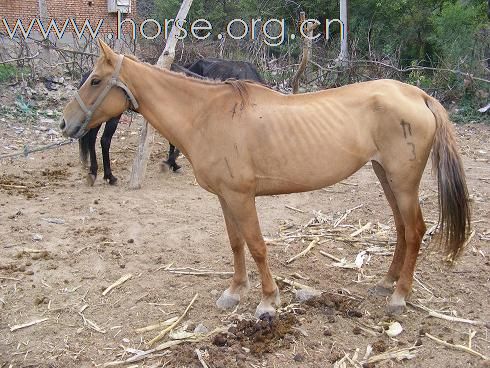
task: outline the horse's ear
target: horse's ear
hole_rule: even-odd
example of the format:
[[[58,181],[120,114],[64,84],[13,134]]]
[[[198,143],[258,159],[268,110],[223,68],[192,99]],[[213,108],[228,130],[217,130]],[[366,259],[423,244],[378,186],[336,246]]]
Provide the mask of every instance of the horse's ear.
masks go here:
[[[100,55],[104,57],[107,61],[111,62],[114,58],[116,55],[112,49],[100,38],[98,38],[98,40],[100,51]]]

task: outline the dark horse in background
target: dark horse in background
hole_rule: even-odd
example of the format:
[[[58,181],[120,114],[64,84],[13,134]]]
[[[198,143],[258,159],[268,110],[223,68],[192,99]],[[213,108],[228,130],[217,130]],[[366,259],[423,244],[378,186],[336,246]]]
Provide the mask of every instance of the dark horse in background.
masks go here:
[[[215,58],[203,58],[191,64],[181,67],[173,64],[171,70],[179,72],[183,72],[190,76],[221,80],[222,81],[229,79],[238,79],[255,81],[264,84],[263,80],[256,68],[253,64],[243,61],[226,60]],[[97,136],[101,125],[89,130],[88,133],[79,140],[80,154],[80,158],[85,166],[88,160],[87,160],[90,155],[90,166],[87,178],[89,185],[93,185],[97,176],[98,167],[95,148]],[[112,175],[109,152],[112,138],[120,121],[121,115],[107,121],[100,141],[102,150],[104,174],[103,179],[111,185],[115,185],[118,179]],[[182,167],[175,162],[180,153],[170,142],[170,146],[167,159],[162,163],[175,172]],[[82,77],[79,87],[80,88],[89,76],[91,72],[87,72]]]

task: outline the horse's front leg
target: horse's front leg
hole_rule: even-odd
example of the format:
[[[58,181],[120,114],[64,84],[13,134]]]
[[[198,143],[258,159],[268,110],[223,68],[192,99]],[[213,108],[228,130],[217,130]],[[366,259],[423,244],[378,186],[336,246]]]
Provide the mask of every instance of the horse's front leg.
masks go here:
[[[239,303],[241,294],[249,290],[249,282],[246,269],[244,249],[245,241],[237,226],[237,225],[225,201],[220,198],[221,205],[232,250],[234,259],[234,273],[232,282],[230,287],[224,291],[216,303],[219,308],[228,309],[235,307]]]
[[[119,116],[108,121],[107,120],[104,130],[103,134],[101,138],[101,145],[103,158],[104,174],[104,180],[108,181],[110,185],[116,185],[117,181],[117,178],[113,176],[111,169],[110,158],[110,149],[112,138],[117,128],[119,122],[120,116]]]
[[[97,136],[100,126],[90,129],[87,134],[88,136],[89,147],[90,163],[89,173],[87,176],[87,182],[89,186],[93,186],[97,176],[98,168],[96,153],[96,148],[95,150]]]
[[[255,199],[253,195],[232,192],[224,196],[224,200],[237,225],[239,230],[246,242],[250,252],[257,266],[261,278],[262,288],[262,299],[256,310],[256,318],[266,313],[272,315],[276,314],[274,305],[279,306],[280,302],[279,291],[270,271],[267,256],[267,250],[266,245],[262,236],[255,205]]]

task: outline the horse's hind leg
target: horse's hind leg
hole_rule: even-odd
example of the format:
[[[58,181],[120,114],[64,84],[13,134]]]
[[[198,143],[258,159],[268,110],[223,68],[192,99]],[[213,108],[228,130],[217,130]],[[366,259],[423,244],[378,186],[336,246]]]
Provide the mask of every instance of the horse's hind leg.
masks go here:
[[[176,161],[180,154],[180,151],[176,147],[171,144],[170,143],[169,153],[168,162],[170,166],[173,170],[175,172],[177,172],[181,167],[182,166],[178,165]]]
[[[410,190],[398,191],[394,189],[395,194],[402,219],[405,226],[405,235],[406,247],[405,256],[398,281],[396,285],[395,291],[392,296],[387,307],[388,314],[399,314],[404,311],[406,304],[405,299],[411,290],[416,262],[418,255],[422,239],[425,233],[426,229],[418,199],[418,183]]]
[[[119,117],[110,119],[106,123],[103,134],[101,138],[101,145],[103,158],[104,174],[104,180],[108,181],[110,185],[115,185],[117,182],[117,178],[113,176],[111,169],[110,158],[110,154],[109,154],[111,143],[112,138],[117,128],[119,122],[120,116]]]
[[[397,242],[393,259],[387,273],[375,286],[370,289],[372,293],[386,296],[391,294],[393,290],[393,283],[398,280],[405,257],[406,248],[405,233],[405,227],[393,192],[390,186],[384,168],[376,161],[372,161],[372,164],[374,171],[380,182],[386,197],[393,212],[397,235]]]
[[[411,290],[416,261],[420,247],[421,241],[426,229],[418,199],[418,189],[422,172],[417,167],[413,167],[408,176],[394,173],[388,178],[384,168],[377,162],[373,160],[373,168],[380,181],[389,203],[393,211],[397,234],[397,243],[393,259],[387,274],[373,289],[373,291],[385,295],[390,293],[394,282],[396,281],[396,287],[387,306],[387,313],[392,314],[399,314],[404,311],[406,304],[405,300]]]
[[[180,154],[180,152],[173,144],[169,142],[169,147],[168,156],[167,160],[163,160],[161,164],[161,166],[162,170],[167,171],[168,169],[172,169],[175,173],[176,172],[181,168],[181,166],[177,164],[176,160]]]
[[[221,205],[232,250],[234,258],[234,273],[232,282],[230,287],[224,291],[216,303],[219,308],[228,309],[235,307],[239,303],[241,294],[249,289],[249,282],[246,269],[244,248],[245,244],[245,240],[240,232],[234,219],[225,201],[220,198]]]

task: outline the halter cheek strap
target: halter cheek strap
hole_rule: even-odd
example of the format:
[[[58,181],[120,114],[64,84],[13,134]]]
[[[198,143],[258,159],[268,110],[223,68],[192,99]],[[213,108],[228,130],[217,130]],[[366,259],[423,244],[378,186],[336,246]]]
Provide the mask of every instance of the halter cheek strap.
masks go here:
[[[83,123],[81,126],[77,135],[81,137],[86,131],[93,114],[96,110],[102,103],[104,99],[109,92],[112,87],[116,86],[123,89],[126,93],[132,105],[133,109],[137,109],[139,106],[134,96],[127,86],[123,82],[119,80],[119,76],[121,68],[124,55],[120,54],[117,61],[115,68],[110,80],[107,83],[105,87],[92,105],[88,108],[80,97],[78,91],[75,92],[75,98],[78,103],[85,114],[85,118]]]

